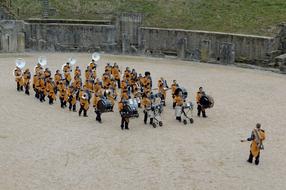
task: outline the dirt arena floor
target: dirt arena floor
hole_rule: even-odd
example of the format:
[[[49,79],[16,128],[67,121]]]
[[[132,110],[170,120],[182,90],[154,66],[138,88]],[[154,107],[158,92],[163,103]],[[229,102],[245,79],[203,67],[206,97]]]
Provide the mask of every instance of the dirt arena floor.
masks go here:
[[[102,74],[105,63],[110,62],[117,62],[123,70],[127,66],[135,69],[139,72],[150,71],[156,84],[160,76],[166,77],[170,85],[174,78],[189,91],[189,100],[194,102],[196,89],[201,86],[205,87],[206,92],[215,98],[215,108],[206,111],[209,117],[205,119],[194,116],[195,122],[192,126],[176,122],[171,104],[171,96],[169,91],[167,105],[163,114],[164,126],[156,129],[143,125],[142,110],[138,119],[130,120],[130,131],[121,131],[120,126],[120,116],[117,110],[113,113],[103,114],[103,124],[98,124],[95,120],[95,115],[92,108],[88,111],[89,118],[78,117],[78,114],[61,109],[58,100],[55,105],[50,106],[47,102],[41,103],[33,97],[17,92],[12,72],[15,66],[15,58],[20,57],[24,58],[27,62],[26,68],[33,69],[38,56],[45,55],[48,59],[48,67],[53,71],[60,69],[70,56],[77,58],[77,63],[83,70],[91,58],[89,54],[36,54],[15,55],[17,54],[0,55],[0,181],[0,190],[107,190],[111,189],[120,190],[138,189],[151,190],[180,190],[184,189],[189,190],[281,190],[286,188],[286,150],[285,146],[286,140],[286,76],[264,71],[252,70],[226,66],[161,59],[123,56],[103,55],[99,63],[98,72]],[[261,122],[266,132],[265,150],[261,154],[261,162],[259,166],[252,165],[247,163],[250,143],[240,143],[240,140],[248,137],[256,122]]]

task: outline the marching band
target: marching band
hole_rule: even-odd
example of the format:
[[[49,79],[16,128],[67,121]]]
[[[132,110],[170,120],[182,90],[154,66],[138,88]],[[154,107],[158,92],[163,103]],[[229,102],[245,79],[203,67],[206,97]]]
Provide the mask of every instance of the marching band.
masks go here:
[[[96,121],[102,124],[102,114],[108,112],[113,112],[116,100],[119,99],[118,105],[118,109],[121,116],[121,129],[129,129],[129,123],[131,118],[135,118],[139,117],[138,108],[142,108],[144,115],[144,123],[147,124],[148,117],[151,124],[154,128],[158,125],[162,127],[163,123],[160,116],[166,103],[167,92],[171,88],[173,100],[173,107],[175,110],[176,121],[182,122],[182,118],[185,125],[188,118],[193,124],[192,112],[189,116],[187,111],[192,111],[193,105],[191,102],[187,102],[187,91],[174,80],[170,88],[169,87],[166,80],[162,77],[158,80],[157,88],[152,89],[152,79],[151,74],[148,70],[143,74],[137,74],[136,70],[127,67],[122,72],[116,62],[112,65],[107,63],[103,74],[100,79],[97,75],[97,61],[101,58],[98,53],[92,54],[92,61],[86,67],[84,73],[85,79],[83,83],[81,70],[79,66],[75,66],[76,62],[75,58],[70,58],[67,63],[63,64],[61,70],[57,70],[53,76],[47,65],[47,59],[39,56],[38,61],[34,69],[34,74],[32,80],[33,89],[36,97],[41,102],[45,102],[48,98],[48,103],[52,105],[59,98],[61,109],[68,107],[70,111],[77,112],[77,103],[79,102],[78,116],[88,117],[87,113],[91,103],[96,114]],[[17,91],[25,91],[26,95],[30,95],[30,86],[31,74],[29,69],[23,70],[26,62],[22,59],[17,59],[14,74],[17,87]],[[212,98],[206,95],[200,87],[196,98],[198,106],[198,117],[202,113],[205,118],[205,109],[213,107],[214,102]]]

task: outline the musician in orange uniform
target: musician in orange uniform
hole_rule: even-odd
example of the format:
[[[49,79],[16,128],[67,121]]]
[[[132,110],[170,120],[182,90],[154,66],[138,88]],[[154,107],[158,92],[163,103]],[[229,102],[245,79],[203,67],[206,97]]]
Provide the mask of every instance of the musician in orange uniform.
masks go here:
[[[22,72],[20,68],[18,67],[16,67],[14,71],[15,80],[17,84],[17,91],[23,91],[23,83]]]
[[[200,87],[198,93],[197,91],[196,100],[197,104],[197,108],[198,112],[197,115],[199,118],[202,112],[202,116],[205,118],[207,117],[206,114],[205,110],[203,106],[202,104],[201,106],[201,102],[200,104],[202,96],[206,94],[205,93],[203,90],[203,87]]]
[[[80,66],[76,66],[75,70],[74,71],[74,77],[80,77],[81,75],[81,71],[79,67]]]
[[[47,67],[44,72],[45,78],[46,79],[50,78],[51,76],[51,72]]]
[[[124,129],[129,130],[129,126],[128,128],[129,122],[129,118],[124,117],[122,113],[124,106],[124,102],[128,99],[126,99],[123,97],[122,97],[118,104],[118,109],[121,115],[121,129],[124,130]]]
[[[97,105],[98,107],[98,103],[101,97],[99,96],[102,96],[96,93],[94,95],[93,101],[93,105],[96,115],[96,121],[99,121],[97,122],[102,123],[101,114],[100,110],[99,112]]]
[[[45,97],[46,93],[45,88],[46,90],[45,81],[45,74],[43,73],[41,73],[40,76],[37,88],[39,93],[39,98],[40,102],[41,102],[45,101]]]
[[[35,74],[33,77],[33,88],[35,92],[35,96],[38,100],[39,98],[39,92],[37,86],[38,88],[39,80],[39,74]]]
[[[82,96],[80,96],[80,104],[79,115],[80,117],[82,112],[83,112],[83,116],[85,117],[89,117],[87,116],[87,112],[89,108],[88,95],[85,93],[84,92]]]
[[[176,105],[175,98],[174,100],[175,96],[175,93],[176,89],[180,86],[178,85],[176,80],[173,80],[173,84],[171,86],[172,93],[173,103],[173,109],[174,109]]]
[[[85,85],[88,90],[89,88],[89,91],[93,91],[94,83],[94,81],[92,80],[86,80],[84,85]]]
[[[55,87],[55,85],[51,78],[49,78],[48,80],[47,78],[46,85],[46,92],[47,96],[49,99],[49,103],[51,106],[56,99],[56,95],[54,91]]]
[[[166,105],[165,103],[166,99],[166,91],[167,87],[164,79],[162,77],[158,82],[158,90],[161,95],[161,102],[165,107]]]
[[[148,115],[151,108],[152,102],[150,98],[144,93],[142,96],[142,105],[144,109],[144,124],[147,124]],[[152,126],[153,122],[153,118],[150,118],[150,123]]]
[[[71,69],[70,64],[68,61],[64,66],[63,68],[64,76],[66,84],[64,85],[69,86],[70,83],[72,79],[71,75],[70,71],[71,73]]]
[[[56,70],[56,72],[54,76],[55,88],[55,94],[57,94],[57,92],[58,88],[57,88],[59,84],[59,83],[62,79],[62,75],[59,70]]]
[[[96,69],[97,66],[94,59],[92,59],[92,60],[89,65],[89,66],[91,70]]]
[[[259,163],[260,154],[260,150],[264,150],[264,147],[263,142],[266,138],[265,132],[262,128],[261,130],[261,124],[259,123],[257,123],[256,126],[255,130],[254,128],[253,130],[250,137],[245,140],[241,140],[241,142],[244,142],[251,141],[250,149],[250,153],[249,157],[247,161],[250,163],[254,162],[253,161],[253,158],[255,158],[255,164],[258,165]]]
[[[175,94],[174,101],[175,101],[176,119],[176,121],[177,119],[180,123],[181,121],[182,108],[184,101],[184,100],[182,96],[182,92],[179,92],[176,96]]]
[[[118,66],[115,62],[114,65],[111,70],[111,72],[114,78],[117,82],[117,84],[118,88],[122,88],[120,86],[120,71]]]
[[[66,82],[63,80],[62,79],[59,83],[58,89],[59,93],[59,97],[61,105],[61,108],[64,108],[68,105],[66,105],[68,97],[66,91],[66,87],[64,83]]]
[[[30,69],[26,69],[23,74],[23,83],[25,90],[25,94],[30,95],[29,91],[30,87],[30,84],[31,74],[29,70]]]
[[[43,71],[43,69],[40,63],[37,63],[37,64],[34,69],[35,71],[35,75],[39,75],[39,73]]]
[[[67,91],[68,100],[69,104],[69,108],[70,112],[72,110],[74,112],[76,112],[76,94],[77,92],[75,88],[71,86],[70,86]]]
[[[106,72],[105,72],[102,77],[103,87],[104,89],[108,89],[111,84],[111,82],[110,75]]]
[[[90,80],[92,77],[92,72],[89,66],[88,65],[85,71],[85,78],[86,80]]]

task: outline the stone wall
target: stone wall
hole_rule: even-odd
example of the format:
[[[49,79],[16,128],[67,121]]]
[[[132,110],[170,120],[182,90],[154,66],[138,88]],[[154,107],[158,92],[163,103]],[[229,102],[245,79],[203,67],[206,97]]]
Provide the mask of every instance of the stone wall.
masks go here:
[[[279,44],[276,38],[259,36],[223,33],[215,32],[201,31],[189,30],[167,29],[145,27],[141,27],[139,36],[140,48],[145,54],[161,56],[168,55],[178,56],[179,58],[187,60],[200,60],[204,62],[217,62],[225,64],[229,64],[238,61],[260,64],[259,63],[267,62],[271,53],[277,50]]]
[[[5,7],[1,7],[0,5],[0,20],[4,20],[11,19],[13,18],[11,14],[9,13]]]
[[[25,40],[24,31],[25,33],[24,23],[23,21],[7,20],[0,20],[0,52],[24,52],[25,50]]]
[[[115,51],[116,43],[116,30],[114,25],[104,25],[88,24],[84,24],[80,23],[25,23],[25,34],[26,48],[27,50],[42,51],[78,51],[80,52],[85,51],[91,52],[96,51],[100,51],[111,52]]]
[[[247,35],[202,31],[141,27],[143,18],[141,14],[120,14],[114,21],[66,20],[44,20],[38,19],[24,21],[6,20],[0,20],[0,52],[46,51],[65,51],[92,52],[96,51],[112,53],[136,54],[165,57],[166,56],[174,56],[180,59],[187,60],[195,60],[205,62],[211,62],[223,64],[233,64],[235,61],[260,65],[268,66],[268,63],[274,61],[276,56],[286,52],[285,48],[286,30],[284,24],[276,37],[270,37]]]

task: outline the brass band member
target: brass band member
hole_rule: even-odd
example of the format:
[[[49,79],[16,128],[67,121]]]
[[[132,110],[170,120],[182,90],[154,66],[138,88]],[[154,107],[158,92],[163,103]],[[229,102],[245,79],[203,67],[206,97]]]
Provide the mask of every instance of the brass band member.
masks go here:
[[[79,67],[80,66],[76,66],[75,70],[74,71],[74,77],[80,77],[81,75],[81,71]]]
[[[34,74],[33,79],[33,88],[35,92],[35,98],[37,98],[38,100],[39,96],[39,92],[37,87],[38,87],[39,80],[40,76],[39,78],[39,72],[38,74]]]
[[[25,94],[30,95],[29,91],[30,87],[30,84],[31,74],[29,70],[30,69],[26,69],[23,74],[23,83],[25,90]]]
[[[178,85],[176,80],[173,80],[173,82],[171,86],[172,93],[173,103],[173,109],[175,109],[176,103],[174,97],[175,99],[175,93],[176,89],[180,86]]]
[[[77,93],[75,88],[71,86],[70,86],[67,91],[68,100],[69,104],[69,108],[70,112],[72,110],[74,112],[76,112],[76,93]]]
[[[89,108],[88,95],[86,93],[82,93],[84,94],[80,97],[80,104],[79,115],[80,117],[82,112],[83,112],[83,116],[85,117],[89,117],[87,116],[87,112]]]
[[[201,100],[204,95],[205,97],[205,92],[203,91],[203,87],[200,87],[198,92],[197,93],[196,100],[197,104],[197,108],[198,112],[197,115],[199,118],[202,112],[202,116],[205,118],[207,117],[206,114],[205,109],[201,103]]]
[[[20,68],[18,67],[16,67],[14,71],[15,80],[17,84],[17,91],[23,91],[23,83],[22,72]]]
[[[112,73],[113,77],[117,82],[117,84],[118,88],[122,88],[120,86],[120,71],[118,66],[117,63],[114,63],[114,65],[111,70],[111,75]]]
[[[121,115],[121,129],[124,130],[124,129],[129,130],[129,126],[128,128],[129,122],[129,118],[124,117],[121,113],[123,110],[125,100],[126,101],[128,100],[126,99],[123,97],[122,97],[118,104],[118,108]]]
[[[250,149],[250,153],[249,157],[247,161],[252,164],[253,158],[255,158],[255,164],[258,165],[259,163],[260,154],[260,150],[262,150],[264,149],[263,142],[264,141],[266,137],[265,132],[262,128],[261,130],[261,124],[259,123],[257,123],[256,126],[255,130],[254,128],[253,130],[250,137],[245,140],[241,140],[241,142],[251,141]]]
[[[63,80],[62,79],[59,83],[58,89],[59,93],[59,97],[61,105],[61,108],[64,108],[68,105],[66,105],[68,98],[66,91],[65,81]]]
[[[72,79],[71,74],[70,75],[71,69],[69,61],[68,63],[67,61],[66,65],[64,65],[63,69],[65,81],[67,83],[64,85],[69,86],[70,83]]]
[[[183,97],[182,96],[182,92],[180,92],[176,95],[175,95],[174,99],[175,103],[176,115],[176,121],[177,119],[180,123],[181,121],[181,112],[184,101]]]
[[[168,87],[166,82],[161,76],[161,78],[158,82],[158,90],[161,95],[161,103],[164,105],[162,106],[166,106],[166,102],[165,104],[166,98],[166,90]]]
[[[144,109],[144,124],[147,124],[148,115],[151,108],[152,102],[150,98],[144,93],[142,96],[142,105]],[[150,123],[152,126],[153,120],[153,118],[150,118]]]
[[[51,106],[56,99],[56,95],[54,89],[55,89],[55,85],[51,78],[49,78],[46,83],[46,92],[49,99],[49,103]]]
[[[57,94],[59,82],[62,80],[62,75],[59,70],[56,70],[56,72],[54,76],[55,88],[55,94]]]
[[[45,100],[45,88],[46,90],[45,81],[45,75],[44,73],[40,73],[39,81],[38,82],[38,86],[36,87],[39,93],[39,98],[40,102],[46,101]]]
[[[96,121],[99,121],[97,122],[102,123],[101,114],[100,110],[99,112],[97,105],[98,107],[98,103],[100,99],[101,98],[99,94],[95,93],[94,96],[93,102],[93,106],[95,110],[96,116]]]

